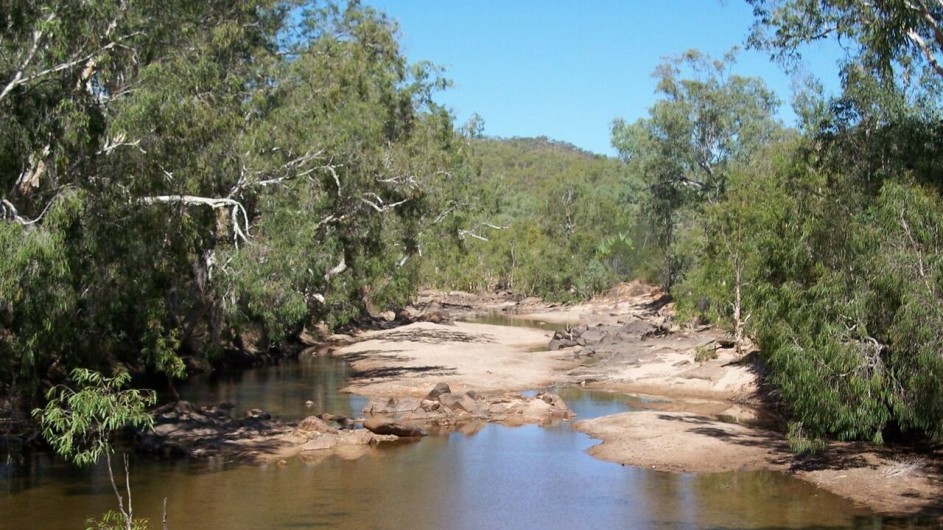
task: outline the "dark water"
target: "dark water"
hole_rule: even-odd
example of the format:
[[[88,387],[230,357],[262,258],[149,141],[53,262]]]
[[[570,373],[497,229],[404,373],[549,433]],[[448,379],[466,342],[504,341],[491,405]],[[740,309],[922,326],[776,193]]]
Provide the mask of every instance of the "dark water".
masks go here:
[[[294,459],[284,465],[234,465],[221,460],[178,462],[133,461],[131,474],[135,514],[150,518],[152,528],[160,528],[162,498],[167,497],[170,529],[443,528],[655,528],[678,529],[713,528],[891,528],[850,502],[779,473],[669,474],[601,462],[584,453],[594,442],[564,422],[551,427],[474,425],[455,433],[429,436],[420,441],[382,446],[355,461],[332,456],[315,463]],[[0,528],[83,529],[83,520],[115,507],[105,468],[78,470],[47,455],[38,455],[19,465],[0,466]],[[234,376],[196,381],[180,390],[187,400],[210,402],[230,400],[243,408],[260,407],[292,420],[323,410],[344,414],[355,413],[364,400],[338,393],[348,372],[343,362],[309,358]],[[583,419],[644,406],[638,399],[612,394],[563,390],[564,397]],[[316,405],[308,409],[303,402],[310,400]]]
[[[575,326],[575,323],[557,322],[550,322],[528,318],[522,318],[502,313],[497,312],[481,316],[468,320],[471,323],[518,327],[535,328],[547,331],[563,331],[570,327]]]

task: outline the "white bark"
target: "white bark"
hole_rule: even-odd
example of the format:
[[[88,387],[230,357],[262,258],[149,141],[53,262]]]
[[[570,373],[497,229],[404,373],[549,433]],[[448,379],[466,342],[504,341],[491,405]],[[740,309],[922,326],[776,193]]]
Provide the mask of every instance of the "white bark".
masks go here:
[[[210,207],[214,209],[227,208],[232,208],[231,213],[233,225],[234,239],[234,243],[238,245],[240,239],[245,242],[248,241],[249,229],[249,220],[245,209],[240,202],[230,198],[211,198],[188,195],[165,195],[161,196],[145,197],[138,200],[140,203],[149,205],[161,203],[168,204],[202,205]],[[240,215],[242,224],[240,227]]]

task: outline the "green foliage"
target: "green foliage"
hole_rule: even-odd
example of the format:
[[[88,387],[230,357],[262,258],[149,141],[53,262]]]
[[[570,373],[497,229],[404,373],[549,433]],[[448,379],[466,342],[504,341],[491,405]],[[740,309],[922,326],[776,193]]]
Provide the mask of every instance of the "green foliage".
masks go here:
[[[705,346],[700,346],[696,348],[694,358],[695,362],[702,363],[718,358],[718,355],[716,351],[716,348],[709,345]]]
[[[132,520],[130,526],[125,518],[121,513],[110,510],[103,515],[101,519],[90,519],[86,521],[86,530],[129,530],[147,530],[148,526],[148,520],[139,518]]]
[[[869,75],[883,82],[896,82],[904,71],[908,83],[919,82],[921,66],[930,75],[940,77],[943,73],[938,63],[943,46],[939,33],[942,16],[938,5],[922,0],[903,2],[870,2],[863,0],[747,0],[754,8],[756,20],[750,39],[751,46],[771,50],[775,56],[792,65],[794,60],[801,57],[800,47],[804,44],[832,37],[847,42],[854,42],[859,46],[847,45],[842,46],[848,53],[845,73],[849,66],[866,69]]]
[[[0,45],[0,217],[0,382],[35,392],[44,378],[61,379],[50,367],[108,369],[115,365],[183,377],[185,356],[209,356],[233,346],[241,326],[260,325],[273,345],[296,334],[307,324],[322,320],[338,326],[372,308],[391,309],[411,298],[419,281],[418,259],[423,240],[438,235],[424,224],[427,215],[454,195],[446,179],[463,163],[448,112],[433,103],[432,94],[448,85],[432,64],[409,64],[399,49],[395,25],[381,13],[361,5],[263,0],[247,2],[175,0],[171,2],[20,2],[12,6]]]
[[[157,402],[154,392],[132,389],[122,390],[131,381],[128,372],[119,371],[112,377],[106,377],[97,372],[76,368],[71,375],[77,389],[62,386],[50,389],[47,393],[47,403],[44,409],[35,409],[32,414],[39,419],[44,437],[60,455],[69,459],[79,465],[88,465],[97,462],[101,455],[111,451],[110,438],[111,434],[127,426],[138,428],[151,428],[154,420],[145,409]]]
[[[823,451],[826,447],[826,440],[819,437],[812,438],[808,437],[804,431],[802,422],[790,422],[787,431],[786,437],[792,451],[798,454],[815,454]]]
[[[529,139],[505,139],[468,138],[464,179],[453,181],[454,200],[445,204],[434,233],[441,236],[426,241],[423,247],[422,279],[431,286],[472,290],[511,289],[552,299],[583,299],[605,290],[621,279],[632,278],[638,258],[632,240],[635,223],[634,206],[625,199],[626,190],[634,187],[632,178],[618,161],[581,151],[572,146],[543,138]]]
[[[705,318],[744,331],[755,339],[792,420],[787,437],[796,452],[819,452],[828,438],[882,441],[889,432],[918,433],[937,438],[943,434],[943,349],[941,289],[943,285],[943,214],[940,109],[936,75],[916,79],[916,67],[922,64],[934,69],[936,12],[917,21],[920,2],[874,6],[853,2],[752,1],[760,17],[754,40],[785,56],[795,52],[798,45],[831,30],[858,41],[862,46],[843,69],[843,95],[830,101],[816,94],[814,81],[795,98],[802,136],[767,129],[761,113],[755,114],[760,133],[735,156],[695,164],[699,153],[724,153],[724,148],[701,149],[684,116],[704,116],[722,132],[724,120],[738,116],[734,106],[698,94],[714,94],[723,84],[679,84],[669,75],[661,87],[711,88],[699,93],[674,92],[646,121],[614,127],[614,141],[627,163],[641,166],[650,183],[647,212],[660,226],[660,243],[674,270],[685,272],[672,290],[684,318]],[[916,33],[933,43],[928,56],[913,37]],[[731,139],[736,145],[751,137],[734,134]],[[746,90],[739,99],[753,101]],[[777,31],[771,35],[761,34],[768,27]]]
[[[661,98],[649,111],[649,117],[630,124],[617,119],[612,125],[612,142],[624,160],[643,178],[647,189],[640,201],[654,238],[654,245],[666,258],[661,280],[669,286],[682,277],[689,257],[683,251],[685,233],[693,224],[692,219],[703,205],[719,200],[726,193],[728,176],[732,164],[745,160],[773,138],[779,127],[772,116],[779,102],[760,79],[730,74],[734,59],[732,52],[721,60],[714,60],[700,52],[692,50],[680,57],[668,60],[659,66],[654,73]]]
[[[760,156],[760,161],[739,171],[725,199],[705,211],[706,232],[694,268],[677,292],[680,305],[690,313],[700,297],[710,298],[714,317],[730,323],[731,279],[735,264],[742,266],[743,311],[752,317],[746,328],[757,340],[771,370],[770,379],[777,385],[798,426],[792,440],[799,449],[807,450],[826,437],[881,441],[889,427],[939,436],[943,430],[943,390],[939,382],[943,361],[939,358],[941,319],[939,291],[943,245],[938,229],[943,221],[939,188],[917,185],[912,178],[860,179],[854,165],[847,165],[845,174],[815,171],[807,160],[810,153],[821,156],[802,142],[777,146],[778,156]],[[893,167],[895,160],[887,157],[885,164]]]

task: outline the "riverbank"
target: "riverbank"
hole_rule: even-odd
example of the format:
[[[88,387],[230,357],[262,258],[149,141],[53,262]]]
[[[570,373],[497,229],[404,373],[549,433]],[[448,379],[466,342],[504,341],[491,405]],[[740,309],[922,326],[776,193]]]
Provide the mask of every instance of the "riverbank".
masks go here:
[[[561,331],[461,322],[419,322],[393,329],[363,332],[330,353],[348,360],[355,372],[347,391],[372,397],[419,398],[437,383],[446,382],[459,392],[471,391],[491,395],[559,385],[577,385],[601,390],[642,395],[647,409],[575,423],[577,429],[603,442],[589,450],[594,457],[614,462],[670,472],[712,472],[765,469],[789,473],[888,515],[938,515],[943,501],[940,493],[941,461],[938,454],[921,453],[898,447],[879,447],[866,444],[834,443],[815,459],[792,455],[782,433],[782,422],[761,392],[762,367],[753,355],[741,359],[723,333],[708,327],[688,328],[675,323],[672,305],[660,292],[634,282],[587,303],[574,306],[552,306],[531,298],[518,299],[508,294],[479,297],[465,293],[425,293],[419,303],[462,319],[496,314],[534,322],[557,323]]]

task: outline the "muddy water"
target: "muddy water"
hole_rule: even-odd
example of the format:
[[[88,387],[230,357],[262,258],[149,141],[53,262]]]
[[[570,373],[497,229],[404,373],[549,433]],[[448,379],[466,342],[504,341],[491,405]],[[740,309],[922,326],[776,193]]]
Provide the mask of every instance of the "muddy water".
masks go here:
[[[669,474],[605,463],[584,454],[593,441],[564,422],[552,427],[479,425],[449,434],[432,435],[419,441],[380,447],[356,461],[330,456],[315,462],[294,459],[283,465],[233,465],[222,461],[160,462],[139,459],[131,463],[135,514],[150,518],[153,528],[160,528],[162,498],[166,497],[170,529],[434,528],[880,528],[882,523],[846,500],[777,473]],[[114,498],[104,469],[79,470],[40,454],[17,466],[0,466],[0,528],[80,529],[84,520],[114,507]],[[363,400],[339,393],[347,373],[345,364],[326,359],[305,359],[299,362],[250,371],[238,377],[207,379],[180,389],[187,399],[210,402],[228,399],[244,407],[260,407],[287,418],[301,418],[317,409],[347,414],[358,410]],[[567,390],[563,396],[583,419],[642,406],[641,402],[623,396]],[[316,402],[310,409],[303,402]]]

